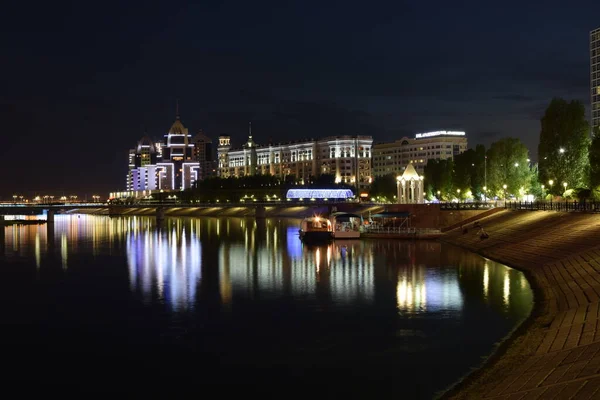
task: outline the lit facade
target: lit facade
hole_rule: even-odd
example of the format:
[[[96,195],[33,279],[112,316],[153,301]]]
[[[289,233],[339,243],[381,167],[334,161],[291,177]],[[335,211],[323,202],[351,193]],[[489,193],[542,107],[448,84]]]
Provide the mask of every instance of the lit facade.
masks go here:
[[[399,175],[403,173],[408,164],[412,164],[418,174],[422,175],[429,160],[451,159],[455,156],[462,153],[467,150],[467,140],[465,132],[449,131],[438,131],[434,132],[416,134],[414,139],[405,137],[394,142],[386,143],[380,143],[373,145],[373,176],[378,177],[390,174]]]
[[[600,126],[600,27],[590,32],[590,68],[591,78],[590,82],[591,98],[591,124],[592,128]]]
[[[140,140],[136,148],[129,150],[129,168],[126,187],[126,191],[181,190],[191,188],[196,181],[202,179],[202,172],[207,160],[213,158],[207,154],[212,150],[210,146],[211,141],[206,136],[199,134],[193,139],[182,123],[178,115],[168,133],[164,135],[164,141],[154,142],[146,136]],[[202,149],[196,149],[196,145],[202,146]]]
[[[199,163],[199,173],[198,180],[203,180],[211,176],[216,175],[216,164],[213,157],[213,147],[212,140],[201,131],[192,138],[193,150],[193,159]]]
[[[371,182],[371,158],[372,136],[343,136],[327,137],[322,139],[285,143],[259,145],[254,142],[250,131],[249,139],[241,148],[235,149],[231,148],[230,136],[220,136],[218,150],[218,176],[223,177],[237,177],[267,174],[284,178],[288,176],[294,176],[296,180],[301,183],[308,181],[310,177],[317,177],[324,173],[334,175],[337,183],[343,182],[362,188],[368,187]]]
[[[286,198],[291,199],[308,199],[312,198],[317,199],[349,199],[354,197],[352,190],[348,189],[291,189],[287,191]]]

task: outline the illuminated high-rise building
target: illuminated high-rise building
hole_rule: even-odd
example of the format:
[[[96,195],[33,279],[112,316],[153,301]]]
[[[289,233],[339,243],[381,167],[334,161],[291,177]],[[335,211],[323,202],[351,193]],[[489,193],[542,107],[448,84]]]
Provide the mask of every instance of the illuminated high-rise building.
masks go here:
[[[591,98],[591,123],[592,129],[596,127],[600,126],[600,28],[590,31],[590,68],[591,78],[590,82]]]
[[[154,142],[146,136],[139,141],[137,147],[129,151],[129,170],[127,178],[127,191],[145,191],[160,190],[167,191],[190,189],[200,177],[201,166],[199,162],[198,155],[195,151],[195,144],[177,113],[176,119],[162,141]],[[206,152],[206,147],[201,151]],[[202,141],[197,138],[198,143]]]
[[[378,177],[390,174],[401,175],[408,164],[412,164],[420,176],[424,173],[424,168],[427,164],[428,160],[438,160],[451,159],[455,156],[462,153],[467,150],[467,140],[465,132],[455,131],[436,131],[416,134],[414,139],[412,138],[404,137],[394,142],[384,143],[378,143],[373,146],[373,176]]]
[[[198,180],[203,180],[211,176],[216,175],[216,166],[213,155],[212,140],[200,130],[192,139],[191,142],[194,145],[193,150],[193,160],[199,164],[199,173]]]

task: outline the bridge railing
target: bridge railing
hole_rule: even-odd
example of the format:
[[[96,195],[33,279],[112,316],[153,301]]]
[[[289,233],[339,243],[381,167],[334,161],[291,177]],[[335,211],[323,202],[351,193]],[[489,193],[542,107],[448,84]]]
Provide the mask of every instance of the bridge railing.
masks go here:
[[[505,203],[505,208],[511,210],[550,211],[575,212],[600,212],[600,202],[596,201],[589,201],[583,200],[581,201],[537,201],[533,202],[511,201]]]

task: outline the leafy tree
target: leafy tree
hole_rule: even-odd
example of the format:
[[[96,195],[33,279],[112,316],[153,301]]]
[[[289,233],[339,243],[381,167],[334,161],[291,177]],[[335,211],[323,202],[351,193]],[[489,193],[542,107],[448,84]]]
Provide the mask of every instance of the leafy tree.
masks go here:
[[[580,101],[573,101],[569,103],[563,99],[555,98],[551,102],[541,120],[540,142],[538,147],[539,165],[539,179],[541,183],[549,186],[550,192],[555,194],[562,193],[564,181],[572,188],[577,188],[587,184],[586,173],[589,163],[588,153],[590,144],[589,133],[589,125],[585,118],[585,107]],[[550,180],[554,181],[554,185],[549,185]]]
[[[313,180],[313,185],[316,187],[330,188],[335,186],[335,175],[331,174],[321,174],[321,175]]]
[[[397,194],[396,174],[388,174],[388,175],[377,177],[374,180],[369,191],[370,197],[376,197],[380,196],[385,198],[391,201]]]
[[[477,145],[475,149],[470,149],[457,156],[454,157],[453,187],[461,190],[460,195],[461,198],[469,197],[468,193],[470,192],[473,198],[479,199],[483,191],[483,186],[485,186],[485,147],[482,145]]]
[[[600,127],[596,127],[594,130],[589,152],[590,170],[589,174],[590,188],[595,192],[600,191]]]
[[[428,199],[432,199],[434,197],[445,200],[449,200],[454,197],[452,177],[453,175],[454,164],[452,159],[446,159],[444,160],[429,160],[424,170],[424,182],[426,195]],[[438,192],[440,193],[438,197]]]
[[[487,181],[490,194],[502,198],[506,195],[518,195],[526,193],[530,188],[531,173],[528,160],[528,150],[520,140],[515,138],[504,138],[492,144],[488,152],[487,167]],[[506,192],[505,192],[503,185],[507,185]]]

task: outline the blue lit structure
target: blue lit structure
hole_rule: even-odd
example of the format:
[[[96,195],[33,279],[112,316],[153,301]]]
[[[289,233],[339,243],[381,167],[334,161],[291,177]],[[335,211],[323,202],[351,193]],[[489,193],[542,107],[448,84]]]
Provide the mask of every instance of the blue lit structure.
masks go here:
[[[286,198],[291,199],[308,199],[312,198],[317,199],[348,199],[353,197],[353,192],[349,189],[289,189],[286,195]]]

